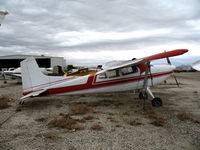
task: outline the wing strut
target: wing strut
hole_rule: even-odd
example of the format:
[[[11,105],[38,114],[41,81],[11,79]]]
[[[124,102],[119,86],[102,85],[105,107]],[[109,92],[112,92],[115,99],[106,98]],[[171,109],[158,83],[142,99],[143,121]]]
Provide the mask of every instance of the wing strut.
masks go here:
[[[148,75],[150,70],[149,65],[150,65],[150,61],[148,60],[147,59],[146,65],[145,76],[144,80],[142,93],[144,102],[143,105],[143,109],[145,109],[145,101],[148,97],[147,92],[148,92],[147,88],[148,90]]]
[[[159,98],[154,96],[149,87],[148,86],[148,78],[149,72],[151,76],[150,67],[150,62],[151,61],[147,60],[146,65],[145,76],[143,86],[142,92],[140,92],[139,97],[143,99],[144,101],[143,105],[143,109],[145,109],[145,102],[147,98],[148,100],[148,95],[150,95],[152,99],[152,106],[154,107],[158,107],[162,106],[162,100]]]

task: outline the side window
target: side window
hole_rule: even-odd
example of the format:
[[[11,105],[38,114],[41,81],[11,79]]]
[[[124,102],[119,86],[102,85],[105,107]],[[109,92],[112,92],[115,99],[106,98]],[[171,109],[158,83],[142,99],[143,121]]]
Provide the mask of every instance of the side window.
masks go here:
[[[108,77],[111,78],[118,77],[119,75],[119,70],[111,70],[113,71],[108,71],[107,74]]]
[[[138,72],[138,70],[136,66],[133,66],[129,67],[125,67],[121,69],[122,75],[125,75]]]
[[[106,73],[101,73],[103,74],[99,74],[99,79],[106,79],[107,78]]]

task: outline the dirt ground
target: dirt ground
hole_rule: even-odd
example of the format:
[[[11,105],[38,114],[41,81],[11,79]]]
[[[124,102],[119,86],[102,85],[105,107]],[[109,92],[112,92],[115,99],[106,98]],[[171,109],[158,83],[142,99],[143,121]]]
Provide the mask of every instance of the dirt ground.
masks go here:
[[[163,107],[155,108],[151,107],[151,103],[150,99],[146,101],[145,109],[143,109],[143,100],[138,100],[138,94],[132,91],[119,93],[109,93],[85,95],[65,96],[64,97],[58,96],[32,98],[23,105],[18,105],[19,99],[22,95],[21,86],[14,81],[8,81],[8,84],[3,84],[3,80],[0,80],[0,96],[4,96],[11,99],[9,103],[11,106],[4,109],[0,109],[0,150],[89,150],[162,150],[200,150],[200,72],[192,73],[175,73],[181,86],[178,88],[173,78],[169,79],[166,84],[162,84],[152,88],[155,96],[163,99]]]

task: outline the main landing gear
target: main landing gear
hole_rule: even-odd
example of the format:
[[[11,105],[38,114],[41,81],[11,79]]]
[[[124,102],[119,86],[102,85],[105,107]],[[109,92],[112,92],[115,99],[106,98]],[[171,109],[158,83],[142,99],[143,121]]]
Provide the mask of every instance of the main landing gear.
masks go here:
[[[149,88],[148,86],[147,89],[148,90],[139,93],[139,99],[145,99],[143,100],[148,99],[148,95],[150,95],[152,99],[152,100],[151,103],[152,101],[152,106],[155,107],[161,107],[162,105],[162,99],[158,97],[154,97],[154,96],[150,89]]]

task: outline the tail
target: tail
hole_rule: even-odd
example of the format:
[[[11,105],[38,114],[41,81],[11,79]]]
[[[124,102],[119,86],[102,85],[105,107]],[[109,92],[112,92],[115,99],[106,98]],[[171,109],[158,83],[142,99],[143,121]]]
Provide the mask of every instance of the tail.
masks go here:
[[[35,91],[37,91],[45,89],[48,87],[49,80],[50,80],[48,76],[45,75],[41,72],[39,67],[36,61],[33,57],[29,57],[21,62],[21,71],[22,79],[23,95],[26,95]]]

